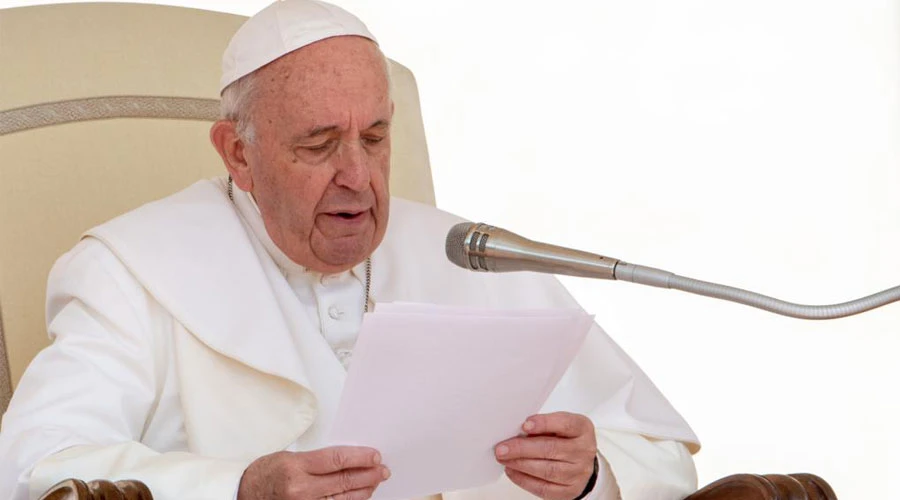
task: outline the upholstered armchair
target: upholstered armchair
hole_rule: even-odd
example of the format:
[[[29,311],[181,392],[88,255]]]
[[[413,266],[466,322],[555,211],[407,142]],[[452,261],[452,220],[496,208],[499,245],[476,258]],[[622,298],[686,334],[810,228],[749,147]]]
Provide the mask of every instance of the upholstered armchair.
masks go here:
[[[0,333],[0,413],[5,410],[12,390],[31,358],[46,345],[44,310],[45,280],[54,261],[77,242],[82,231],[149,201],[174,193],[199,179],[225,175],[225,170],[208,139],[210,122],[218,118],[218,84],[221,54],[243,17],[194,9],[138,4],[60,4],[0,10],[0,146],[5,160],[0,164],[0,258]],[[395,106],[391,185],[392,195],[434,205],[433,189],[416,84],[410,70],[392,61],[391,68]]]
[[[4,161],[0,163],[0,329],[0,414],[6,409],[13,390],[29,361],[48,342],[44,322],[45,279],[55,259],[76,243],[82,231],[148,201],[165,196],[201,178],[224,175],[223,166],[207,139],[209,123],[218,116],[217,91],[219,58],[229,38],[244,19],[239,16],[183,8],[132,4],[63,4],[0,10],[0,145]],[[391,185],[393,195],[433,204],[434,196],[416,85],[410,70],[392,61],[391,69],[395,104]],[[743,474],[719,480],[688,498],[693,500],[744,499],[835,499],[826,482],[812,475],[760,476]],[[46,500],[107,498],[150,499],[153,492],[137,481],[110,482],[79,478],[62,482],[43,496]]]

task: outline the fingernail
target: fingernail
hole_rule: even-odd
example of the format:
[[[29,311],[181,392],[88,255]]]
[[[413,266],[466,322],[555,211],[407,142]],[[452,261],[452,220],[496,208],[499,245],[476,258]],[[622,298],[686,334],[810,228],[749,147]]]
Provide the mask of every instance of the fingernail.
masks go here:
[[[534,429],[535,425],[531,420],[527,421],[523,424],[523,429],[527,432],[529,432]]]
[[[390,478],[391,474],[388,468],[386,467],[385,466],[382,470],[382,475],[384,480],[386,480]]]
[[[376,465],[380,464],[382,459],[380,454],[376,452],[376,453],[373,458],[373,461],[375,465]]]
[[[496,452],[498,456],[504,456],[508,454],[509,450],[508,446],[504,445],[501,445],[497,447]]]

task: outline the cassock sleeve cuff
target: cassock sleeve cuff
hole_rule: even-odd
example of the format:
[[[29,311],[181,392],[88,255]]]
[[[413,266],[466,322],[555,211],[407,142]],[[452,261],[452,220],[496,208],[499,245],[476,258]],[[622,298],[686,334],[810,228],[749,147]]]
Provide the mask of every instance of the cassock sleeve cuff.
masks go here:
[[[584,497],[584,500],[615,500],[621,497],[618,494],[619,490],[618,485],[609,465],[603,456],[598,452],[595,459],[598,466],[596,483],[594,484],[593,489]]]

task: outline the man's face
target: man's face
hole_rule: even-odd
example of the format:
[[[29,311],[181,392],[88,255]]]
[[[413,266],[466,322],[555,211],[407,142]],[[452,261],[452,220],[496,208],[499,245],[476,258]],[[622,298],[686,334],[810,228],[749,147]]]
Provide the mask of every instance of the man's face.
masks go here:
[[[390,125],[393,109],[383,57],[373,42],[360,37],[342,36],[324,40],[290,53],[258,71],[256,99],[252,105],[252,121],[256,139],[245,147],[244,154],[252,179],[252,193],[257,202],[268,233],[279,248],[295,262],[316,271],[330,273],[347,270],[362,261],[380,244],[387,226],[389,207]]]

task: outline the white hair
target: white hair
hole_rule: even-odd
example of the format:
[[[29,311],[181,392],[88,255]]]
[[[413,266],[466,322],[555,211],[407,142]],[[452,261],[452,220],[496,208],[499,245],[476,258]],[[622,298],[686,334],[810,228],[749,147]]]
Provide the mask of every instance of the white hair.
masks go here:
[[[252,104],[255,99],[256,83],[256,70],[244,76],[227,86],[222,92],[220,104],[220,114],[222,119],[236,121],[236,131],[241,140],[252,144],[255,139],[255,131],[251,118]]]
[[[255,101],[257,88],[256,73],[260,70],[255,70],[230,84],[222,91],[220,103],[220,115],[222,119],[236,121],[236,131],[240,139],[248,143],[253,143],[256,139],[254,126],[251,119],[253,102]],[[382,54],[384,63],[384,69],[388,81],[389,99],[392,99],[392,82],[389,59]]]

